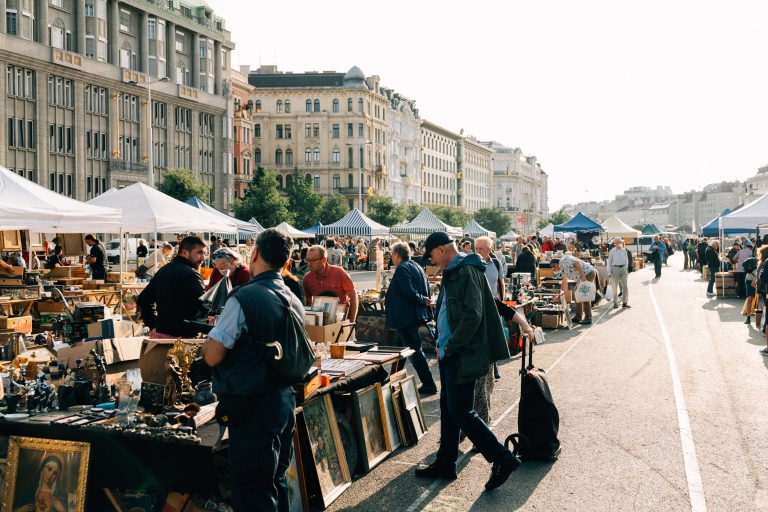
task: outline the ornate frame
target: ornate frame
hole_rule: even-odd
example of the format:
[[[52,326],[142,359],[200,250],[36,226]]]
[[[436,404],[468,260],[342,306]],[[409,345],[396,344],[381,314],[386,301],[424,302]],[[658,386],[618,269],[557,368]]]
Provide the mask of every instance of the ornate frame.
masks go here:
[[[77,453],[81,454],[78,472],[78,484],[75,492],[77,501],[76,512],[85,512],[85,500],[90,450],[90,443],[15,436],[11,436],[9,443],[7,471],[5,485],[2,496],[2,510],[13,510],[20,451],[24,449],[31,450],[46,450]]]
[[[360,452],[365,472],[369,472],[377,465],[384,460],[391,454],[392,450],[389,434],[389,430],[382,391],[380,383],[376,384],[365,389],[353,391],[352,396],[354,409],[353,413],[358,435],[358,443],[360,447]],[[368,458],[366,445],[368,440],[367,431],[365,427],[365,420],[363,416],[362,405],[360,398],[369,393],[373,393],[378,400],[378,407],[381,420],[381,429],[385,446],[384,452],[372,459]]]

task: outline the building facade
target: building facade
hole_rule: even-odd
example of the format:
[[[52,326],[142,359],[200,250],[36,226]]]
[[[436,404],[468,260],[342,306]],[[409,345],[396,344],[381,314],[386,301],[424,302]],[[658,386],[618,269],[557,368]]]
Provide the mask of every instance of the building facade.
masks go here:
[[[222,22],[204,2],[116,0],[1,0],[0,5],[6,13],[6,23],[0,27],[0,59],[6,70],[6,79],[0,86],[0,93],[4,99],[6,119],[0,125],[0,163],[31,180],[67,196],[85,201],[113,187],[122,187],[140,181],[147,183],[151,150],[155,183],[162,181],[163,170],[170,167],[189,167],[212,188],[211,197],[220,208],[232,189],[228,163],[231,159],[231,103],[229,97],[229,55],[234,46]],[[152,104],[148,105],[148,87],[152,85]],[[158,82],[167,75],[169,82]]]
[[[254,103],[254,164],[278,170],[280,187],[292,180],[294,168],[312,181],[314,192],[324,197],[340,194],[346,198],[350,208],[358,207],[359,196],[362,203],[362,211],[368,211],[368,200],[371,195],[388,195],[387,150],[388,129],[387,118],[390,102],[380,87],[378,76],[366,77],[358,67],[351,68],[346,74],[333,71],[299,73],[279,72],[276,66],[262,66],[256,71],[251,71],[248,76],[249,82],[254,88],[250,98]]]
[[[389,193],[395,203],[403,205],[421,204],[422,200],[421,185],[421,118],[413,100],[407,98],[391,89],[382,87],[382,92],[386,95],[390,102],[387,114],[387,123],[388,137],[387,141]]]
[[[249,99],[255,88],[248,83],[247,74],[232,70],[232,95],[234,120],[233,137],[233,178],[234,198],[243,198],[245,191],[253,177],[254,149],[253,143],[254,137],[253,102]]]
[[[486,208],[490,206],[491,165],[491,156],[493,152],[490,148],[478,142],[475,137],[462,137],[459,141],[457,160],[458,164],[457,171],[458,182],[457,187],[457,203],[469,214],[481,208]],[[463,129],[460,133],[463,135]]]
[[[422,204],[427,206],[434,205],[460,206],[458,199],[458,167],[459,141],[464,137],[429,121],[425,120],[421,124],[422,163]]]

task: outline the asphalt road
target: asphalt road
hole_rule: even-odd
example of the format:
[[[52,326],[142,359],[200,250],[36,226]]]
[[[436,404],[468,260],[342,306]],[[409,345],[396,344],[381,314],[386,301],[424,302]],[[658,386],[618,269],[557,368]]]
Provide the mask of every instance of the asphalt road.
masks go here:
[[[694,271],[682,270],[682,254],[675,254],[657,282],[648,268],[629,274],[630,309],[614,309],[605,302],[595,310],[592,326],[579,326],[571,330],[547,331],[547,342],[535,348],[534,363],[547,371],[560,418],[561,459],[554,463],[524,462],[503,487],[489,493],[483,490],[491,468],[481,455],[471,453],[468,439],[461,446],[458,481],[416,479],[412,474],[417,465],[431,463],[439,446],[439,397],[426,397],[424,407],[430,426],[429,434],[416,446],[401,448],[368,475],[357,475],[351,487],[327,509],[333,511],[485,511],[532,510],[605,511],[626,510],[694,511],[713,510],[733,511],[768,510],[768,402],[768,360],[757,352],[765,345],[764,336],[740,315],[742,299],[706,299],[706,282]],[[493,431],[501,441],[517,430],[517,404],[519,397],[519,356],[500,365],[501,377],[492,396]],[[357,286],[372,287],[372,273],[354,273]],[[430,354],[430,365],[437,379],[435,356]]]

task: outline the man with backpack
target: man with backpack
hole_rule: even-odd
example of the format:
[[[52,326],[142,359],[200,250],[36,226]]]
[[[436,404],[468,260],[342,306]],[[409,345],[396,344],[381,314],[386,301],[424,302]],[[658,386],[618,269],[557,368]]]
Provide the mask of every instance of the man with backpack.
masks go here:
[[[265,344],[277,341],[286,348],[297,342],[296,332],[287,328],[298,323],[303,330],[304,309],[300,301],[285,284],[280,274],[289,257],[293,243],[287,234],[271,227],[258,235],[250,262],[251,280],[231,293],[216,323],[202,349],[205,362],[213,368],[213,390],[218,396],[217,419],[229,428],[229,470],[233,509],[239,511],[267,511],[288,510],[288,489],[286,474],[292,455],[296,405],[292,385],[279,383],[270,370],[276,354],[275,348]],[[287,332],[295,333],[292,340]]]

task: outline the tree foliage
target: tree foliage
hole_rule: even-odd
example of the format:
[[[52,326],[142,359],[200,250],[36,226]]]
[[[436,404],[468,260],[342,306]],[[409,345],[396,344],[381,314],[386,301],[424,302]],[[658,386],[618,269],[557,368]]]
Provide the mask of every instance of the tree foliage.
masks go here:
[[[324,225],[331,224],[341,219],[350,211],[345,197],[341,195],[333,195],[325,200],[319,212],[319,221]]]
[[[314,225],[319,217],[323,202],[322,197],[312,191],[312,181],[308,179],[299,172],[298,168],[294,168],[292,175],[292,180],[286,180],[286,186],[285,190],[288,201],[289,210],[294,216],[293,224],[300,229],[308,228]]]
[[[565,223],[569,220],[569,216],[564,213],[563,209],[560,209],[552,214],[549,218],[544,218],[540,219],[536,226],[540,229],[546,227],[550,223],[557,225]]]
[[[203,201],[210,204],[209,195],[211,188],[207,185],[199,181],[196,176],[190,169],[182,168],[164,170],[162,175],[163,179],[162,183],[156,184],[156,189],[163,193],[180,201],[184,202],[196,196]]]
[[[423,206],[414,204],[410,204],[406,209],[406,221],[410,222],[423,210]]]
[[[460,207],[443,205],[430,207],[430,209],[437,218],[449,226],[464,228],[473,217],[469,214],[465,213]]]
[[[393,226],[405,220],[406,216],[405,208],[398,204],[394,203],[391,197],[387,196],[374,196],[369,198],[369,206],[368,217],[382,225],[389,227]]]
[[[277,171],[258,166],[253,178],[245,192],[243,199],[236,199],[231,203],[237,219],[247,220],[253,217],[266,227],[273,227],[283,222],[293,223],[294,215],[288,208],[288,199],[280,195],[277,189],[278,183],[276,179]]]
[[[500,207],[491,207],[489,208],[482,208],[476,211],[474,215],[474,220],[487,230],[493,231],[500,237],[507,233],[510,229],[512,224],[512,220],[510,216],[505,214]]]

